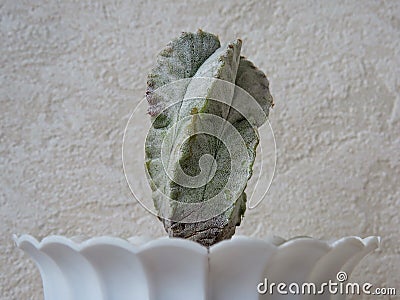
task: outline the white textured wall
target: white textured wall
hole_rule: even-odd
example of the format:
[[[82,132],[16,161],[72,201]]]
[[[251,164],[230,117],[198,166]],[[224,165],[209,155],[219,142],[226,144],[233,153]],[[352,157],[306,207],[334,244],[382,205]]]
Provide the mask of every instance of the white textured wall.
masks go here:
[[[121,144],[124,127],[134,104],[143,97],[146,76],[158,51],[172,38],[184,31],[193,31],[199,28],[218,34],[223,42],[238,37],[244,40],[243,53],[268,74],[276,104],[271,114],[271,122],[277,139],[278,163],[276,175],[267,199],[256,209],[247,213],[239,233],[260,237],[271,233],[287,237],[306,235],[327,239],[349,235],[379,235],[383,237],[382,249],[363,260],[353,275],[353,280],[400,288],[400,190],[400,87],[400,1],[270,1],[210,1],[160,2],[106,0],[101,3],[26,1],[9,1],[1,2],[1,47],[0,218],[1,222],[0,249],[0,299],[42,299],[39,272],[27,257],[15,248],[11,239],[12,233],[29,233],[39,238],[52,234],[73,235],[116,235],[124,237],[136,234],[164,235],[160,223],[133,199],[124,178],[121,159]]]

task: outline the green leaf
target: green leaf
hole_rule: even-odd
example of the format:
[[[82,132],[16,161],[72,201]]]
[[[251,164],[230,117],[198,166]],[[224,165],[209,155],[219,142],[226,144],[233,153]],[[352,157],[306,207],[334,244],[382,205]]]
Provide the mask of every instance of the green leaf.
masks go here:
[[[217,36],[199,30],[197,33],[184,33],[172,42],[159,54],[156,65],[149,75],[146,96],[149,103],[149,113],[152,117],[153,125],[148,134],[145,146],[147,175],[153,190],[153,201],[166,230],[170,236],[188,238],[207,246],[232,236],[245,211],[246,195],[244,191],[252,172],[258,140],[256,125],[261,127],[273,102],[268,89],[268,81],[263,73],[254,67],[252,63],[240,56],[241,41],[237,40],[221,48]],[[249,100],[248,92],[256,101]]]

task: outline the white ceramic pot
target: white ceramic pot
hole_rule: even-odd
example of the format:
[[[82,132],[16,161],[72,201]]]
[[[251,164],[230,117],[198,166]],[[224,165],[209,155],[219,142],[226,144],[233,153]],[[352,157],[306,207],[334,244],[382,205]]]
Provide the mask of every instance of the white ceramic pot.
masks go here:
[[[319,284],[330,281],[337,281],[337,275],[340,271],[350,275],[353,269],[360,260],[379,246],[379,237],[370,237],[363,239],[356,237],[346,237],[333,242],[322,241],[310,238],[296,238],[288,241],[278,238],[259,240],[240,236],[236,236],[230,240],[221,242],[208,249],[196,243],[187,240],[171,238],[162,238],[150,241],[142,238],[132,238],[128,240],[111,237],[98,237],[79,241],[59,236],[50,236],[39,242],[28,234],[14,238],[17,246],[29,254],[39,268],[43,280],[44,296],[46,300],[134,300],[203,300],[208,299],[221,300],[296,299],[345,299],[344,295],[332,295],[326,294],[313,296],[271,293],[261,294],[257,291],[265,289],[265,282],[303,283],[308,282]],[[338,278],[343,282],[346,278]]]

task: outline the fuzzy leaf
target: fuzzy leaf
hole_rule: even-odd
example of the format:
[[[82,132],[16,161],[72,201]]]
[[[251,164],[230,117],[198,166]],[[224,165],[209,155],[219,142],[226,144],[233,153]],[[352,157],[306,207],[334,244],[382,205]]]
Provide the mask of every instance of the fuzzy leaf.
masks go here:
[[[149,113],[152,117],[153,125],[148,134],[145,146],[147,174],[153,191],[153,199],[160,218],[170,236],[188,238],[207,246],[232,236],[244,213],[246,199],[245,190],[248,180],[251,176],[258,139],[256,127],[262,125],[272,103],[268,88],[268,81],[263,73],[254,67],[252,63],[240,56],[241,41],[237,40],[221,48],[217,36],[201,31],[196,33],[184,33],[177,39],[173,41],[159,54],[156,65],[149,75],[146,96],[149,103]],[[257,100],[249,103],[244,96],[244,90]]]

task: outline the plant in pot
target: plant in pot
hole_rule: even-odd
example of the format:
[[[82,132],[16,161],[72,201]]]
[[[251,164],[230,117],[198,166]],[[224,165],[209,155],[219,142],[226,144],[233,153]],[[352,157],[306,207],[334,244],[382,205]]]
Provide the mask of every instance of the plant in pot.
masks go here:
[[[253,173],[253,166],[260,137],[257,129],[267,122],[269,110],[273,104],[266,75],[240,54],[242,43],[240,39],[222,46],[216,35],[199,30],[195,33],[184,33],[165,47],[158,56],[156,64],[148,76],[146,95],[151,123],[145,142],[145,175],[151,187],[154,207],[169,237],[149,241],[142,238],[123,239],[108,237],[100,237],[79,241],[58,236],[47,237],[40,242],[27,235],[15,238],[18,246],[29,254],[37,264],[42,276],[45,299],[154,299],[158,300],[181,299],[289,299],[307,299],[313,296],[317,299],[339,299],[345,296],[326,293],[314,295],[294,291],[284,294],[268,289],[267,281],[284,284],[313,282],[317,287],[330,281],[339,283],[345,281],[338,274],[347,276],[361,259],[379,245],[379,239],[375,237],[366,238],[348,237],[332,242],[321,241],[310,238],[296,238],[288,241],[278,238],[260,240],[243,237],[232,237],[246,210],[246,186]],[[124,143],[124,155],[132,152],[128,145]],[[129,183],[136,179],[129,176],[129,170],[125,169]]]

